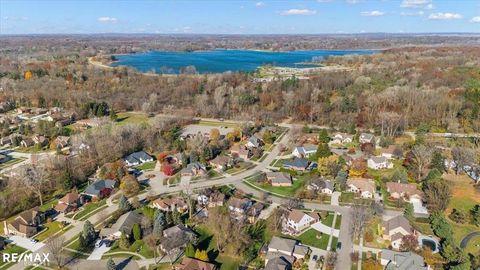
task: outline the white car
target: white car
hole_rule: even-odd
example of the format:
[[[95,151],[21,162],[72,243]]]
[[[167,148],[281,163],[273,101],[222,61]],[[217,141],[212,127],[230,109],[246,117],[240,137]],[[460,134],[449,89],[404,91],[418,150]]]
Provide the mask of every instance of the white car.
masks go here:
[[[97,248],[101,247],[102,243],[103,245],[103,240],[100,239],[96,241],[95,246]]]

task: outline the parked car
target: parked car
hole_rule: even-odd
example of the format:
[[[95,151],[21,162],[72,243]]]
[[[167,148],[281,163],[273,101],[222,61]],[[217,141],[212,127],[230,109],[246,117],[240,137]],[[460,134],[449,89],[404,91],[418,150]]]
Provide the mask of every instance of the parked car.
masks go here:
[[[342,245],[342,244],[343,243],[339,242],[338,241],[336,249],[339,250],[341,249]]]
[[[318,256],[316,255],[315,254],[312,258],[313,261],[317,261],[318,260]]]
[[[100,239],[96,241],[95,246],[97,248],[101,247],[103,243],[103,240]]]

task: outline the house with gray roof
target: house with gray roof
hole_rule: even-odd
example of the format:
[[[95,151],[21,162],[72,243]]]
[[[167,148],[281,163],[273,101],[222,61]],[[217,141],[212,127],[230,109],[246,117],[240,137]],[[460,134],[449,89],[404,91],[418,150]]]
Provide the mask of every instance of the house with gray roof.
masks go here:
[[[381,254],[380,252],[381,261],[380,261],[383,266],[385,266],[385,269],[394,270],[426,270],[430,269],[426,263],[425,264],[424,258],[417,254],[412,252],[402,252],[394,251],[386,249],[382,249]]]
[[[315,179],[311,180],[308,186],[307,187],[308,190],[312,190],[319,191],[322,193],[331,195],[334,191],[334,185],[333,181],[328,180],[322,177],[322,178]]]
[[[104,197],[108,197],[116,186],[117,186],[117,182],[116,181],[107,179],[108,180],[97,180],[95,181],[86,188],[84,192],[82,192],[82,195],[86,195],[92,198],[99,199],[103,198]]]
[[[375,142],[375,136],[373,134],[367,133],[361,133],[359,137],[359,142],[363,144],[364,143],[370,143],[374,144]]]
[[[308,168],[310,163],[308,160],[301,158],[294,158],[296,159],[288,160],[284,161],[282,166],[286,169],[289,169],[297,171],[304,171]]]
[[[252,148],[258,148],[262,146],[263,145],[263,141],[257,137],[258,136],[252,135],[248,140],[246,144],[247,147]]]
[[[273,186],[291,186],[292,184],[292,178],[290,175],[290,174],[283,172],[267,172],[266,175],[267,181]]]
[[[378,170],[379,169],[386,169],[393,168],[393,164],[387,157],[383,156],[373,156],[369,158],[367,162],[367,166],[372,169]]]
[[[266,263],[266,269],[285,269],[291,269],[291,266],[295,260],[302,259],[308,254],[310,250],[308,246],[304,246],[300,244],[296,240],[278,237],[274,236],[270,242],[268,246],[265,263]]]
[[[109,228],[105,228],[100,231],[100,236],[103,238],[107,238],[113,240],[119,239],[123,233],[127,235],[127,237],[131,235],[134,224],[141,224],[143,216],[135,211],[131,211],[126,213],[119,217],[117,221]]]
[[[144,151],[137,151],[139,152],[135,152],[125,157],[125,161],[128,167],[129,166],[135,166],[139,165],[143,163],[150,162],[154,161],[154,159]]]
[[[184,176],[200,176],[205,175],[207,171],[206,167],[202,164],[198,162],[192,162],[194,163],[189,163],[186,167],[181,170],[181,175]]]

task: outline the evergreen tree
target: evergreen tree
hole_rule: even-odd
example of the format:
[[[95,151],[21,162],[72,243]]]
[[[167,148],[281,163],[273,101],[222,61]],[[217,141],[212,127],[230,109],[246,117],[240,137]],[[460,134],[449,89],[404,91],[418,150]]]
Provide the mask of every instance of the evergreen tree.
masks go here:
[[[84,237],[82,233],[80,233],[78,240],[79,241],[79,245],[80,249],[83,249],[87,247],[87,245]]]
[[[173,222],[175,225],[180,224],[182,223],[181,214],[177,209],[174,209],[172,212],[172,218]]]
[[[94,227],[92,223],[91,225],[91,222],[87,220],[84,225],[83,228],[82,235],[84,239],[85,247],[88,247],[92,245],[97,237],[97,235]]]
[[[130,211],[132,209],[132,205],[131,204],[126,196],[122,194],[119,200],[119,202],[118,206],[121,211],[125,213],[126,212]]]
[[[326,143],[330,142],[330,138],[326,129],[321,129],[319,133],[319,142],[321,143],[328,144]]]
[[[158,214],[157,211],[154,217],[153,228],[153,234],[158,237],[164,236],[163,235],[163,231],[165,227],[166,223],[165,217],[163,213],[159,211],[158,210]]]
[[[173,219],[172,214],[171,212],[167,212],[165,216],[165,225],[171,225],[173,223]]]
[[[328,156],[332,155],[332,154],[327,143],[320,143],[317,148],[317,152],[316,154],[318,158],[328,157]]]
[[[63,175],[63,186],[64,190],[70,190],[73,186],[74,185],[73,180],[69,171],[67,170],[66,169]]]
[[[414,221],[414,209],[412,204],[411,203],[407,203],[405,206],[404,215],[405,218],[411,222]]]
[[[441,153],[439,151],[435,151],[433,154],[430,164],[431,169],[436,169],[441,173],[443,173],[445,170],[445,160]]]
[[[110,257],[107,262],[106,266],[107,270],[116,270],[116,265],[112,258]]]
[[[138,223],[135,223],[132,228],[132,230],[133,238],[138,241],[139,240],[141,240],[142,236],[142,234],[140,226]]]
[[[122,233],[120,238],[119,241],[119,247],[126,250],[130,247],[130,242],[128,236],[124,233]]]

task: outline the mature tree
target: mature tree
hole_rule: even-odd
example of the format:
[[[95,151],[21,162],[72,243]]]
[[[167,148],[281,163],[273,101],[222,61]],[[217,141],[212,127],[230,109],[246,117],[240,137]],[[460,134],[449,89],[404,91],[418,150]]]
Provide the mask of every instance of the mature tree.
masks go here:
[[[22,186],[28,189],[36,195],[40,201],[40,205],[43,205],[43,193],[46,187],[47,175],[46,169],[41,165],[27,164],[29,165],[24,165],[17,169],[17,177],[15,177],[16,181],[22,184]]]
[[[445,170],[445,159],[439,150],[433,152],[432,158],[430,162],[430,168],[432,169],[436,169],[440,172],[444,172]]]
[[[154,216],[153,227],[153,235],[159,238],[163,236],[163,231],[167,223],[165,216],[161,211],[157,209]]]
[[[83,238],[85,242],[85,247],[88,247],[92,245],[97,237],[97,234],[93,225],[88,219],[84,224],[82,234]]]
[[[404,183],[408,183],[408,175],[406,170],[402,167],[400,168],[395,169],[391,177],[391,181],[393,182]]]
[[[317,157],[320,158],[327,157],[332,155],[332,152],[331,152],[329,147],[327,143],[320,143],[317,148],[317,152],[316,153]]]
[[[428,167],[432,158],[433,152],[433,148],[425,145],[417,145],[413,147],[412,152],[412,156],[417,173],[417,180],[419,181],[423,178],[425,171]]]
[[[325,260],[325,265],[326,269],[331,270],[333,270],[335,268],[337,261],[337,253],[331,251],[327,253]]]
[[[136,176],[130,175],[132,174],[128,174],[122,178],[121,181],[120,188],[124,193],[126,196],[131,197],[137,195],[140,190],[140,185],[135,177]]]
[[[128,237],[125,233],[122,233],[118,243],[119,247],[125,250],[127,250],[130,246],[130,241]]]
[[[62,251],[64,246],[65,246],[65,237],[63,236],[51,236],[45,243],[45,245],[55,264],[58,268],[61,268],[65,262],[65,255]]]
[[[447,208],[450,201],[451,195],[451,190],[449,184],[444,179],[440,178],[438,179],[430,180],[423,186],[424,196],[426,203],[427,208],[432,212],[443,211]]]
[[[321,175],[329,175],[334,176],[337,174],[341,167],[342,166],[338,164],[338,159],[337,157],[332,155],[333,156],[323,157],[319,158],[317,164],[318,162],[318,170],[320,174]]]
[[[110,257],[107,262],[106,265],[107,270],[116,270],[117,267],[115,263],[111,257]]]
[[[472,219],[473,223],[477,226],[480,226],[480,204],[477,204],[472,208],[470,212],[471,212]]]
[[[187,183],[182,185],[182,193],[183,197],[187,203],[189,216],[190,220],[192,218],[194,210],[194,205],[193,207],[194,202],[192,199],[193,194],[192,189],[190,185],[190,183]]]
[[[447,240],[452,239],[453,235],[453,231],[451,226],[444,216],[443,213],[439,212],[434,212],[430,217],[430,222],[434,233],[439,237]]]
[[[159,237],[153,234],[148,234],[150,235],[146,235],[143,239],[144,242],[153,253],[154,257],[154,261],[156,262],[157,258],[157,253],[158,245],[157,247]]]
[[[403,251],[414,251],[418,249],[418,239],[415,235],[409,234],[411,235],[406,235],[402,237],[402,243],[400,249]]]
[[[383,268],[381,264],[376,260],[372,258],[368,258],[368,259],[362,261],[362,269],[367,270],[382,270]]]
[[[475,163],[476,161],[476,155],[473,149],[464,147],[453,147],[452,150],[452,157],[456,165],[455,168],[455,173],[457,174],[462,171],[465,165],[470,165]]]
[[[349,171],[349,175],[352,177],[360,177],[364,175],[367,171],[367,164],[366,160],[362,159],[356,159],[352,161]]]
[[[468,217],[467,215],[462,209],[454,208],[448,217],[452,220],[457,223],[467,223],[468,221]]]
[[[129,211],[133,208],[128,199],[125,195],[122,194],[119,199],[118,206],[119,210],[120,210],[124,213],[128,212]]]
[[[330,138],[328,134],[328,131],[325,129],[321,129],[319,133],[319,142],[324,144],[328,144],[326,143],[330,142]]]
[[[301,200],[295,197],[292,197],[287,200],[286,205],[287,209],[291,210],[292,209],[298,208],[302,205]]]
[[[216,128],[212,128],[210,132],[210,136],[209,138],[213,141],[218,141],[220,137],[220,131]]]
[[[351,218],[351,226],[350,233],[353,239],[359,239],[360,237],[363,233],[367,225],[371,218],[371,213],[369,208],[365,206],[361,205],[353,205],[350,212]]]

